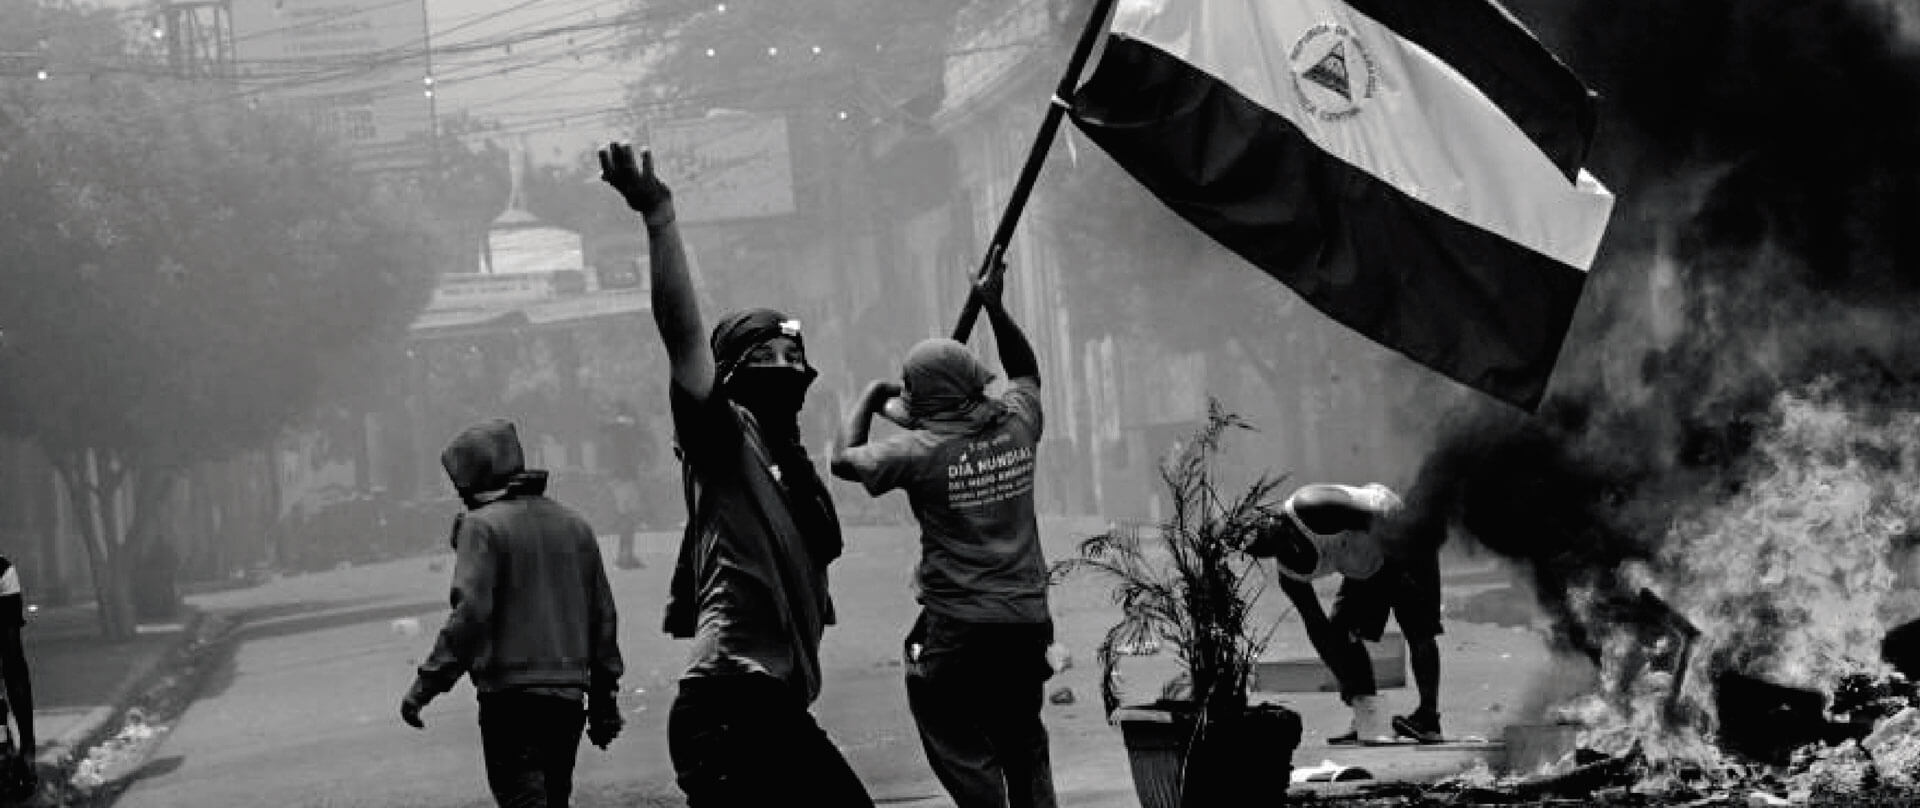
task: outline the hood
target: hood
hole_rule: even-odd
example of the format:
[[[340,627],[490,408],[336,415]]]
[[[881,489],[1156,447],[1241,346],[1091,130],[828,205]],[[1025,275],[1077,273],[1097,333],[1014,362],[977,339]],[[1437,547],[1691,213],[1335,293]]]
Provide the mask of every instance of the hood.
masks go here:
[[[523,452],[514,424],[509,420],[496,418],[469,426],[452,439],[441,455],[441,463],[455,489],[463,499],[471,501],[488,492],[504,491],[517,476],[525,473]]]

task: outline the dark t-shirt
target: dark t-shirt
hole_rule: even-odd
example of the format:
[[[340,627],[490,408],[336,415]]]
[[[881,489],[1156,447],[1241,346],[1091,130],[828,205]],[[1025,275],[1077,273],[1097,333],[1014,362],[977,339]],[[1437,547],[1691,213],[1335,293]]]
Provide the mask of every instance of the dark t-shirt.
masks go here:
[[[1038,623],[1049,619],[1046,596],[1047,570],[1039,539],[1034,503],[1035,451],[1043,428],[1037,381],[1016,377],[998,400],[1011,416],[974,434],[951,434],[947,430],[917,429],[845,451],[844,455],[867,491],[876,496],[897,488],[905,490],[922,531],[922,555],[916,578],[919,601],[929,610],[953,619],[984,623]]]
[[[718,393],[698,402],[675,383],[670,392],[677,442],[693,476],[696,499],[692,519],[690,569],[695,622],[687,678],[750,673],[770,675],[803,691],[810,701],[819,691],[818,647],[825,625],[833,621],[825,569],[834,553],[820,537],[804,535],[800,525],[825,531],[818,519],[833,520],[830,503],[812,501],[815,496],[824,498],[824,488],[794,484],[796,476],[812,476],[811,469],[779,469],[753,434],[746,415]],[[813,515],[795,515],[804,507]],[[837,549],[837,534],[829,544]]]

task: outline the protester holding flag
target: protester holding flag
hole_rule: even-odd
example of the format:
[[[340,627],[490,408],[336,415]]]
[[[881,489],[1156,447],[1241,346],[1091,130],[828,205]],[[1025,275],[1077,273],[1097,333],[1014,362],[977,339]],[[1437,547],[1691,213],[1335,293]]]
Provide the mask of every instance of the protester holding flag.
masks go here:
[[[915,579],[922,610],[904,642],[908,701],[931,766],[959,808],[1049,808],[1056,804],[1046,729],[1041,718],[1044,682],[1053,674],[1048,655],[1054,632],[1047,599],[1048,572],[1040,544],[1034,501],[1035,453],[1042,429],[1038,364],[1033,347],[1000,302],[1002,279],[996,267],[974,289],[993,329],[1008,382],[1006,392],[994,397],[987,389],[994,376],[963,343],[946,338],[924,340],[908,351],[900,382],[874,381],[849,413],[834,446],[830,469],[837,477],[861,483],[872,496],[903,489],[921,529],[922,554]],[[908,431],[869,444],[871,418],[896,396],[905,401]]]
[[[650,244],[651,309],[671,363],[670,398],[689,514],[670,588],[664,629],[674,636],[693,639],[692,653],[668,719],[669,754],[690,808],[801,804],[836,807],[873,805],[862,783],[808,710],[822,688],[818,645],[834,616],[826,567],[841,554],[842,538],[834,506],[801,443],[797,416],[816,372],[808,363],[798,321],[770,308],[743,309],[723,316],[708,336],[703,328],[669,190],[654,172],[651,153],[643,152],[637,165],[630,146],[615,143],[598,153],[603,177],[644,220]]]
[[[1438,710],[1440,663],[1437,636],[1442,633],[1438,541],[1401,530],[1396,518],[1404,508],[1398,496],[1383,484],[1362,485],[1310,484],[1297,489],[1283,503],[1278,514],[1246,549],[1250,555],[1275,559],[1283,590],[1294,602],[1316,651],[1338,680],[1342,699],[1353,709],[1350,730],[1329,740],[1332,745],[1388,741],[1396,734],[1425,744],[1443,741]],[[1363,641],[1380,641],[1390,611],[1406,639],[1420,704],[1411,714],[1392,718],[1390,735],[1382,721],[1371,659]],[[1310,581],[1334,574],[1343,576],[1330,617],[1323,612]]]

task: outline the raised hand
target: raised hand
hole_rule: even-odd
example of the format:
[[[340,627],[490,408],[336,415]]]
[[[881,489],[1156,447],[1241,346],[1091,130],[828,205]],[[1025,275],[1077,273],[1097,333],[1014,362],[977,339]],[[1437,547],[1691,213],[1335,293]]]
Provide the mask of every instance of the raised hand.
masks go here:
[[[673,220],[671,191],[659,178],[655,172],[650,151],[642,151],[637,166],[630,144],[610,143],[606,148],[599,150],[598,157],[602,171],[601,179],[621,194],[631,209],[642,214],[650,225],[661,225]]]

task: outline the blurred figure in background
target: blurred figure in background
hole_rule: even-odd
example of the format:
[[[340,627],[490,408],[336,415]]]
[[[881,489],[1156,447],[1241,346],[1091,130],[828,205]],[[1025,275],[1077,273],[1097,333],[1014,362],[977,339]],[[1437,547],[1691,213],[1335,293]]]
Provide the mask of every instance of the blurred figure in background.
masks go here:
[[[608,449],[607,463],[616,518],[615,530],[619,531],[618,548],[615,565],[623,569],[636,569],[645,567],[635,551],[636,536],[642,525],[645,499],[641,488],[642,468],[647,463],[646,442],[635,409],[629,401],[616,402],[611,415],[602,423],[602,434]]]

